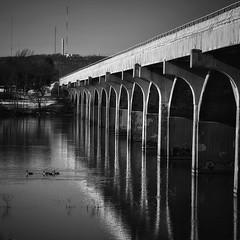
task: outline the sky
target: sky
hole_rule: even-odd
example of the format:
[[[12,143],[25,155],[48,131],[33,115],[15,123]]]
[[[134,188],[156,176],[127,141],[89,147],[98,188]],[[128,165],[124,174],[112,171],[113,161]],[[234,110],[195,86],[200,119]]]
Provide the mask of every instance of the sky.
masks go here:
[[[83,56],[90,55],[98,55],[109,56],[168,31],[181,25],[206,15],[236,2],[236,0],[0,0],[0,57],[5,56],[14,56],[16,52],[25,49],[31,50],[36,54],[50,54],[54,53],[55,45],[55,27],[56,29],[56,49],[57,53],[61,53],[61,39],[66,39],[68,35],[68,43],[66,47],[66,52],[74,54],[79,54]],[[65,26],[68,21],[68,30]]]

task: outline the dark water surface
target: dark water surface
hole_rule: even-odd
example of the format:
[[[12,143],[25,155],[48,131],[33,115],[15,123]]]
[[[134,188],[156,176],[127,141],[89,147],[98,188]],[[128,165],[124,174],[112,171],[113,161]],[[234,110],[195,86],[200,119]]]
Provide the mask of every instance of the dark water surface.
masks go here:
[[[239,218],[238,201],[233,196],[233,174],[222,175],[216,174],[210,175],[204,174],[194,178],[191,174],[191,163],[181,163],[175,164],[168,169],[161,167],[155,152],[143,152],[139,143],[128,144],[125,137],[116,138],[113,134],[108,134],[103,130],[88,126],[85,122],[75,119],[66,118],[60,119],[44,119],[31,118],[27,119],[5,119],[0,121],[0,239],[30,240],[47,239],[91,240],[128,239],[177,239],[205,240],[210,239],[239,240]],[[42,171],[52,171],[54,168],[61,175],[49,176],[44,176]],[[26,177],[26,169],[34,173]],[[8,201],[9,208],[5,207]]]

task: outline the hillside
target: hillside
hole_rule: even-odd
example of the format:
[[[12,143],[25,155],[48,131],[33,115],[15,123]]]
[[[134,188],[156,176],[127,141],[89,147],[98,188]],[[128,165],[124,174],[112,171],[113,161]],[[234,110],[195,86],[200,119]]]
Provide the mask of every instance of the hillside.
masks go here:
[[[53,63],[59,74],[59,77],[61,77],[79,69],[83,67],[98,61],[106,57],[104,56],[95,56],[97,55],[83,56],[79,55],[67,56],[59,54],[50,54],[48,55],[36,55],[28,56],[29,58],[34,59],[36,60],[34,61],[40,60],[47,57],[51,59],[52,59]],[[0,57],[0,66],[5,63],[12,59],[16,58],[18,57]]]
[[[63,55],[59,54],[55,54],[53,55],[49,55],[50,58],[52,58],[54,64],[59,73],[59,77],[61,77],[70,73],[77,70],[78,69],[105,58],[105,56],[98,56],[94,55],[90,56],[84,56],[76,55],[67,57]]]

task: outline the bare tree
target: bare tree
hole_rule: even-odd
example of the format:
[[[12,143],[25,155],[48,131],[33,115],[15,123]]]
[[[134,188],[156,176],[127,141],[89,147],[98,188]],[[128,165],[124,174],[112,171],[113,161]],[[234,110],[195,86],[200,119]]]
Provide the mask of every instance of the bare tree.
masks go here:
[[[25,57],[32,56],[34,53],[35,52],[29,49],[24,49],[20,51],[19,49],[16,53],[17,58],[18,57]]]

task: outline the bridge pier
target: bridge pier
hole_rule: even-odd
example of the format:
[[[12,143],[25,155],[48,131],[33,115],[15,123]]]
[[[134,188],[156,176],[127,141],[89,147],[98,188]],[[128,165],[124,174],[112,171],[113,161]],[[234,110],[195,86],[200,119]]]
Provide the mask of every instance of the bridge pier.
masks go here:
[[[149,112],[158,113],[158,124],[156,125],[157,131],[154,132],[158,134],[157,141],[157,153],[158,157],[162,159],[161,163],[162,162],[169,158],[169,103],[170,95],[173,83],[173,78],[168,76],[163,76],[162,71],[162,66],[157,66],[153,68],[141,67],[140,77],[148,81],[155,87],[157,91],[153,96],[152,103],[148,99],[148,104]],[[153,99],[158,99],[157,104]],[[150,91],[149,91],[147,96],[149,97]]]
[[[182,79],[190,86],[191,92],[186,89],[184,94],[189,94],[192,103],[186,102],[182,102],[182,106],[178,106],[179,110],[172,109],[174,116],[184,117],[192,121],[192,143],[190,147],[191,152],[192,164],[192,172],[196,174],[199,170],[198,153],[198,135],[199,113],[199,106],[198,108],[201,93],[202,89],[205,79],[204,77],[206,73],[204,72],[193,72],[187,69],[187,65],[180,66],[173,64],[169,62],[164,62],[163,67],[163,73],[168,75],[172,75],[178,78],[180,77]],[[174,107],[173,96],[173,91],[170,98],[171,104],[169,108]],[[185,147],[185,146],[177,146],[174,148]],[[186,111],[186,113],[178,112],[181,111]],[[172,90],[176,89],[175,85]],[[178,93],[179,95],[182,93]],[[176,78],[175,83],[176,85]]]
[[[239,109],[240,101],[239,97],[240,81],[240,70],[233,67],[221,61],[216,59],[212,56],[208,54],[203,54],[201,50],[195,49],[191,51],[191,58],[190,67],[196,68],[200,68],[211,69],[218,71],[225,75],[228,79],[229,84],[233,94],[232,104],[231,105],[235,104],[236,108],[232,110],[232,115],[235,114],[234,119],[231,123],[235,129],[235,133],[234,148],[234,158],[233,162],[234,168],[234,188],[233,190],[236,195],[238,193],[239,185],[239,170],[238,172],[239,166],[239,139],[240,135],[239,128]],[[207,80],[203,89],[202,96],[206,88]]]
[[[132,139],[132,122],[131,124],[132,118],[132,107],[133,89],[133,79],[131,75],[127,73],[123,72],[122,80],[123,78],[122,85],[124,86],[127,93],[127,100],[128,104],[127,113],[127,123],[126,128],[127,137],[128,141],[131,141]],[[123,114],[122,116],[124,119],[124,112],[121,113]],[[125,128],[124,123],[123,123],[122,127]],[[122,130],[124,130],[123,128]]]

